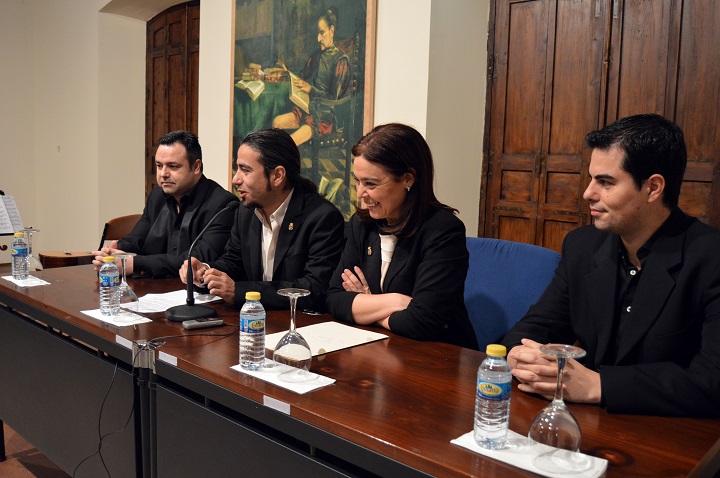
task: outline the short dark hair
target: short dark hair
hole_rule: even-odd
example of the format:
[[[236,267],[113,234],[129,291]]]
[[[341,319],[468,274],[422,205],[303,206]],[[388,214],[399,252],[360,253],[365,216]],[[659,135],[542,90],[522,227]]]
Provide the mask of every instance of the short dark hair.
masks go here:
[[[178,143],[183,145],[186,151],[186,155],[191,169],[196,160],[202,160],[202,150],[197,136],[188,131],[180,130],[168,132],[158,140],[158,145],[171,146]],[[201,173],[203,170],[203,166],[201,162]]]
[[[399,180],[407,173],[414,175],[414,182],[401,209],[398,223],[391,226],[384,221],[379,224],[382,231],[400,237],[410,237],[417,233],[430,211],[430,207],[440,207],[456,212],[456,210],[438,201],[433,191],[434,167],[431,151],[423,136],[412,127],[397,123],[390,123],[376,127],[351,148],[353,157],[361,156],[368,161],[380,167]],[[358,204],[357,214],[362,221],[373,221],[368,212]]]
[[[682,183],[687,162],[687,152],[682,130],[675,123],[655,114],[641,114],[623,118],[587,135],[584,141],[588,147],[606,150],[614,146],[620,147],[624,153],[621,167],[632,176],[638,189],[640,189],[644,181],[654,174],[662,175],[665,180],[665,187],[663,195],[663,203],[671,210],[677,208]]]
[[[287,184],[286,189],[297,188],[305,192],[317,192],[317,186],[309,179],[301,176],[301,160],[298,148],[292,138],[286,131],[276,128],[264,128],[248,133],[241,141],[239,146],[247,145],[260,154],[260,160],[264,168],[266,178],[270,180],[270,174],[277,166],[283,166],[286,172]]]

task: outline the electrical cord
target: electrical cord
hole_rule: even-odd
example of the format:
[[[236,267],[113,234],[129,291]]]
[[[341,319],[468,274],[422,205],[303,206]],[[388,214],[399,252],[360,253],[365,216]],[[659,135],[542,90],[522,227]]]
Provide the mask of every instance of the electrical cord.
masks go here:
[[[108,477],[110,478],[111,476],[103,457],[102,452],[102,448],[103,440],[112,435],[123,432],[129,424],[133,415],[135,406],[135,401],[134,399],[127,419],[124,425],[119,429],[106,433],[104,436],[101,431],[102,414],[108,397],[112,388],[117,374],[118,364],[116,359],[111,380],[102,400],[98,420],[98,439],[99,439],[97,451],[82,459],[76,466],[72,474],[72,478],[75,478],[78,471],[83,464],[88,460],[97,455],[99,456],[104,469]],[[133,358],[131,362],[131,376],[134,376],[136,361],[141,352],[151,348],[155,349],[165,345],[167,339],[203,336],[228,337],[236,333],[239,329],[239,325],[234,327],[234,330],[228,333],[219,334],[213,333],[201,333],[161,336],[148,340],[142,345],[136,343],[139,347],[138,352]]]
[[[220,337],[226,337],[230,336],[234,334],[238,331],[240,327],[239,325],[231,326],[235,329],[230,332],[220,334],[218,333],[200,333],[177,335],[160,336],[149,340],[146,342],[156,348],[165,345],[167,339],[180,338],[195,337],[199,336]],[[225,324],[229,326],[231,324]]]
[[[134,399],[127,419],[125,423],[120,429],[107,433],[104,436],[101,431],[102,415],[107,399],[114,384],[118,368],[118,363],[116,359],[111,381],[101,403],[98,419],[98,446],[97,450],[80,461],[73,471],[72,477],[75,478],[76,474],[82,465],[88,460],[97,455],[99,456],[104,469],[108,477],[111,476],[103,457],[102,452],[102,448],[103,440],[109,436],[118,433],[120,433],[126,429],[133,415],[135,406],[135,401]],[[137,358],[140,355],[139,352],[133,357],[131,364],[131,375],[134,375],[135,365]]]

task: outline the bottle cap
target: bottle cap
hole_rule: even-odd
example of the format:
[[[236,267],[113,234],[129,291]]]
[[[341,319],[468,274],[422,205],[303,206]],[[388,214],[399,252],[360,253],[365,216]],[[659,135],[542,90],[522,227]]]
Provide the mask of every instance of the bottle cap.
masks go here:
[[[248,291],[250,292],[246,292],[245,297],[246,300],[256,300],[256,301],[261,299],[261,295],[260,292],[252,291]]]
[[[24,232],[15,232],[14,235],[14,237],[24,237]]]
[[[114,256],[104,256],[103,258],[103,262],[105,263],[114,262],[115,260]]]
[[[486,348],[486,353],[488,356],[499,357],[504,357],[506,354],[506,348],[504,345],[496,344],[489,344]]]

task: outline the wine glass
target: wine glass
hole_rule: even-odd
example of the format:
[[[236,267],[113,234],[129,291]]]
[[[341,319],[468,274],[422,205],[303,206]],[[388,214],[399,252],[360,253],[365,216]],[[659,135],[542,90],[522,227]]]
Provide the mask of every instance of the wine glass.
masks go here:
[[[563,389],[564,369],[567,358],[580,358],[586,355],[584,350],[575,346],[560,344],[549,344],[540,346],[540,351],[545,354],[556,358],[558,370],[555,395],[551,403],[542,410],[535,418],[529,430],[528,437],[537,442],[560,449],[544,453],[538,456],[533,460],[533,464],[543,471],[558,472],[579,471],[589,466],[589,460],[583,460],[581,455],[572,452],[579,451],[581,439],[581,431],[577,421],[571,412],[566,406],[563,399]]]
[[[303,289],[294,288],[278,289],[278,294],[290,298],[290,328],[287,334],[280,339],[273,352],[273,361],[281,364],[290,365],[290,369],[279,374],[277,379],[287,382],[304,382],[316,379],[318,374],[310,373],[309,370],[312,358],[312,353],[307,342],[296,330],[296,306],[298,298],[309,295],[310,291]]]
[[[41,231],[31,226],[22,230],[27,238],[28,248],[28,255],[29,271],[39,271],[43,270],[43,266],[39,261],[33,254],[32,238],[34,233]]]
[[[139,300],[137,295],[127,283],[126,274],[126,262],[127,258],[135,256],[135,253],[121,252],[113,253],[113,256],[119,258],[121,262],[122,274],[121,282],[119,287],[120,301],[120,307],[122,308],[136,313],[139,309]]]

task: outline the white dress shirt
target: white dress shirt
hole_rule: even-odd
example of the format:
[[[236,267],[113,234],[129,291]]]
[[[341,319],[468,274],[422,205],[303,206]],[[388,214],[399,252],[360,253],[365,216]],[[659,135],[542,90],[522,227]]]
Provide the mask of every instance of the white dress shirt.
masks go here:
[[[286,212],[294,190],[293,189],[283,202],[269,217],[269,222],[267,222],[260,211],[256,208],[255,214],[260,220],[262,224],[262,251],[263,281],[271,281],[273,276],[275,255],[280,228],[284,219]]]
[[[384,292],[384,281],[387,271],[392,260],[392,258],[397,242],[397,237],[394,235],[386,235],[380,234],[381,248],[381,256],[382,260],[381,267],[380,289]]]

